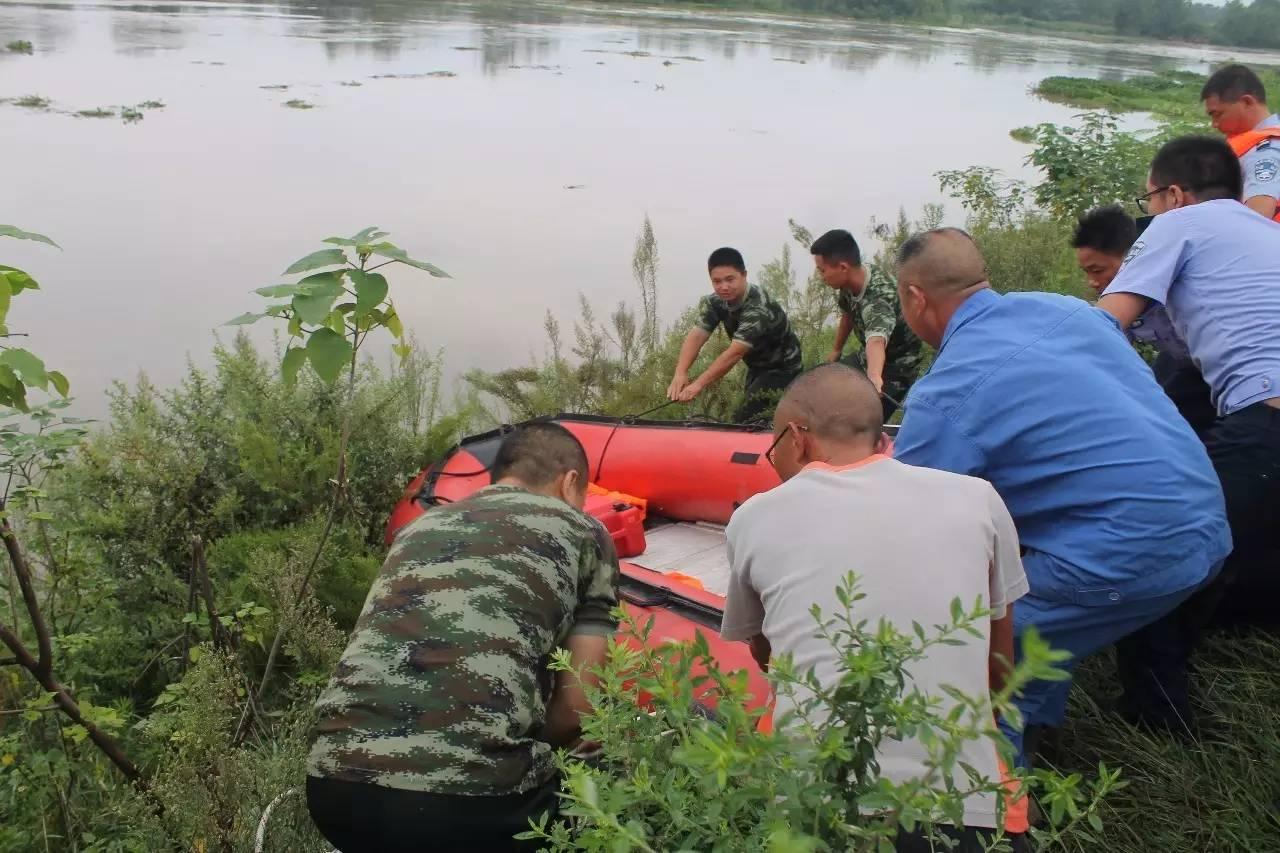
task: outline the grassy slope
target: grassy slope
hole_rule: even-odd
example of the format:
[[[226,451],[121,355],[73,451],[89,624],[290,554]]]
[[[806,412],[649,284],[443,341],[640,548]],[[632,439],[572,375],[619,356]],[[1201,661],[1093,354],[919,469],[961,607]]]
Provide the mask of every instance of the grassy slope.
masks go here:
[[[1280,850],[1279,781],[1273,772],[1280,762],[1280,639],[1260,633],[1242,637],[1213,636],[1199,655],[1195,680],[1200,717],[1206,732],[1191,744],[1141,733],[1106,711],[1118,683],[1109,657],[1103,655],[1083,665],[1058,753],[1060,770],[1088,773],[1100,761],[1122,768],[1129,785],[1112,797],[1103,816],[1105,828],[1101,849],[1118,853],[1181,851],[1200,853],[1245,853]],[[1206,75],[1183,72],[1169,72],[1116,81],[1051,76],[1035,89],[1042,97],[1084,109],[1107,109],[1117,112],[1145,112],[1177,122],[1205,123],[1198,97]],[[1280,74],[1274,69],[1258,69],[1271,91],[1280,92]]]

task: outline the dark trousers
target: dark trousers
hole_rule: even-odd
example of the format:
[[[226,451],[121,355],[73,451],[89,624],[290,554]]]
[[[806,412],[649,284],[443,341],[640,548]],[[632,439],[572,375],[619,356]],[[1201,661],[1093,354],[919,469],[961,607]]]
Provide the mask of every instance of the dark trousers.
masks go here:
[[[898,373],[893,369],[893,365],[889,363],[886,367],[881,397],[883,421],[888,423],[893,414],[898,410],[900,404],[904,404],[908,392],[915,380],[916,376],[905,376]],[[841,363],[865,373],[865,369],[861,360],[861,353],[854,352],[839,359]]]
[[[895,853],[956,853],[984,853],[990,848],[994,838],[994,831],[986,829],[966,829],[940,828],[937,833],[945,836],[954,843],[949,847],[942,842],[931,839],[928,835],[918,832],[908,834],[900,831],[895,843]],[[1013,853],[1025,853],[1028,849],[1024,835],[1008,835],[1004,837],[1011,843]]]
[[[770,417],[783,392],[801,371],[783,370],[771,371],[748,371],[744,393],[745,400],[734,416],[734,422],[746,424],[762,421]]]
[[[556,812],[558,780],[525,794],[494,797],[446,796],[308,776],[307,797],[311,817],[323,836],[342,853],[421,853],[426,850],[450,853],[537,851],[539,843],[516,841],[513,836],[529,829],[531,819]]]
[[[1188,360],[1170,356],[1160,351],[1152,367],[1155,378],[1167,395],[1175,404],[1178,410],[1201,438],[1217,419],[1217,412],[1211,400],[1210,390],[1196,366]]]
[[[1116,645],[1127,711],[1144,721],[1177,728],[1191,720],[1185,673],[1191,653],[1205,628],[1277,623],[1280,604],[1280,411],[1260,403],[1216,420],[1204,433],[1206,448],[1222,486],[1234,548],[1217,577],[1166,617]]]

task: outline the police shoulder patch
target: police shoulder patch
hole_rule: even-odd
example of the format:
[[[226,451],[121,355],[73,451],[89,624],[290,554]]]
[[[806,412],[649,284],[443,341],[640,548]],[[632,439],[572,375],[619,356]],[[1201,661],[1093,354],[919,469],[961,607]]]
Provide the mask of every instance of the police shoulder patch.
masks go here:
[[[1254,166],[1253,172],[1255,180],[1262,182],[1269,182],[1275,179],[1280,172],[1280,160],[1272,158],[1267,158],[1258,161]]]
[[[1145,241],[1139,239],[1132,246],[1122,262],[1122,266],[1126,265],[1134,260],[1145,250],[1146,246]]]

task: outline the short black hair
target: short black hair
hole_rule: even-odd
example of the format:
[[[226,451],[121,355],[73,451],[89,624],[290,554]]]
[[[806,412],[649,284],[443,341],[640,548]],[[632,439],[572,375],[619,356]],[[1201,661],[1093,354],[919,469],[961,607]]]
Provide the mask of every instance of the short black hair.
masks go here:
[[[1230,64],[1219,69],[1211,75],[1203,87],[1200,94],[1201,102],[1213,96],[1226,103],[1236,103],[1245,95],[1252,95],[1259,103],[1266,104],[1266,91],[1263,83],[1256,73],[1246,66],[1239,64]]]
[[[708,261],[708,272],[718,267],[732,267],[745,275],[746,271],[745,259],[738,250],[728,247],[721,247],[710,254]]]
[[[503,440],[492,468],[492,480],[496,482],[507,477],[512,477],[533,488],[545,486],[569,471],[578,471],[583,483],[587,482],[590,465],[580,441],[568,430],[559,424],[548,422],[535,422],[516,427]]]
[[[851,233],[845,230],[832,230],[822,235],[810,246],[811,255],[823,257],[826,261],[845,262],[853,266],[861,266],[861,253],[857,242]]]
[[[1198,200],[1229,199],[1241,200],[1243,192],[1243,178],[1238,159],[1230,146],[1221,138],[1199,135],[1189,135],[1172,140],[1161,147],[1152,161],[1150,178],[1153,184],[1160,187],[1176,185],[1195,194]]]
[[[1074,249],[1091,249],[1108,255],[1122,257],[1127,254],[1137,238],[1137,223],[1120,205],[1111,205],[1092,210],[1079,219],[1071,244]]]

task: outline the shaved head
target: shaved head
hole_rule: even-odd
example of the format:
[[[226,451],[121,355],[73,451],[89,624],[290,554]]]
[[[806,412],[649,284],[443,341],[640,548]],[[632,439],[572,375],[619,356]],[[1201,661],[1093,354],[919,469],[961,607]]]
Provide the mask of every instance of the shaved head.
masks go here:
[[[785,424],[791,421],[803,423],[815,438],[835,444],[878,440],[883,428],[883,410],[879,395],[872,384],[862,372],[836,362],[816,367],[802,374],[791,383],[776,410],[775,424]]]
[[[899,277],[909,279],[911,285],[938,294],[958,293],[986,280],[987,273],[985,262],[978,248],[970,236],[962,230],[954,228],[941,228],[914,235],[899,250]]]
[[[979,289],[988,288],[986,264],[979,249],[968,233],[957,228],[940,228],[915,235],[905,242],[898,253],[898,291],[904,321],[923,341],[936,348],[940,346],[950,319],[960,304]]]

